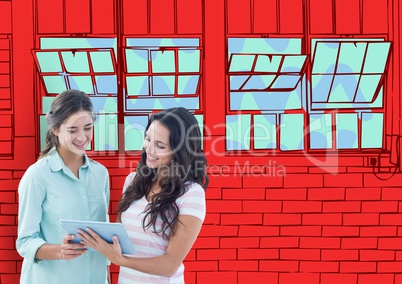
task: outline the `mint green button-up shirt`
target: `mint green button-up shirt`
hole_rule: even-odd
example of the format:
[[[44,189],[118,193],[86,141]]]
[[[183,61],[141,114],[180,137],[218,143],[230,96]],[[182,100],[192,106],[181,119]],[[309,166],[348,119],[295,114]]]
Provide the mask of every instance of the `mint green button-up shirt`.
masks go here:
[[[16,245],[19,253],[24,258],[22,268],[20,283],[39,284],[49,283],[66,284],[100,284],[107,283],[107,258],[96,252],[88,252],[77,258],[70,260],[35,260],[36,251],[45,243],[54,244],[60,244],[65,234],[59,223],[60,219],[103,221],[108,221],[108,207],[110,194],[109,189],[109,179],[107,169],[102,165],[85,156],[85,161],[79,170],[79,177],[78,179],[64,163],[57,151],[53,151],[47,156],[39,160],[27,169],[21,180],[18,188],[19,196],[18,234]]]

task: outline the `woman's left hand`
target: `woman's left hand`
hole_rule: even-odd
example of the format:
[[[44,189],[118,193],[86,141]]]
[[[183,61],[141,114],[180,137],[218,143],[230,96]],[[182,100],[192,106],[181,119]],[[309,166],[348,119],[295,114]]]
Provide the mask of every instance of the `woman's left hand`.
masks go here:
[[[122,251],[117,236],[113,236],[113,244],[110,244],[103,239],[95,232],[87,227],[87,234],[85,231],[78,229],[78,236],[82,239],[81,243],[96,250],[102,254],[107,258],[113,263],[117,265],[122,256]]]

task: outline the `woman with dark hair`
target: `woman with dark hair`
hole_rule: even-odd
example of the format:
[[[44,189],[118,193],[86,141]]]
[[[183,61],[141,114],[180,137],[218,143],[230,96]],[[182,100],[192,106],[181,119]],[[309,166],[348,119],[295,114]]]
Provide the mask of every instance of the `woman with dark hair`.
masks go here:
[[[171,108],[152,115],[146,128],[142,154],[136,172],[128,175],[124,188],[124,193],[119,201],[118,218],[127,230],[136,250],[136,254],[132,256],[122,255],[120,246],[116,236],[113,244],[109,244],[100,238],[95,232],[88,230],[89,234],[81,231],[82,243],[97,250],[103,254],[113,263],[120,266],[119,283],[184,283],[184,268],[183,261],[196,239],[200,230],[206,213],[205,204],[205,190],[208,184],[208,178],[206,174],[206,160],[201,148],[201,134],[196,118],[184,108]]]
[[[50,111],[46,115],[48,127],[46,138],[46,145],[40,154],[39,160],[28,168],[21,179],[18,190],[19,196],[18,234],[16,245],[19,254],[24,258],[20,283],[40,284],[47,283],[107,283],[107,258],[97,253],[87,252],[84,245],[71,243],[73,235],[65,235],[59,223],[59,219],[66,219],[100,221],[108,221],[109,187],[108,172],[104,166],[88,158],[85,151],[92,139],[95,115],[91,101],[87,94],[79,91],[69,90],[61,93],[53,100]]]

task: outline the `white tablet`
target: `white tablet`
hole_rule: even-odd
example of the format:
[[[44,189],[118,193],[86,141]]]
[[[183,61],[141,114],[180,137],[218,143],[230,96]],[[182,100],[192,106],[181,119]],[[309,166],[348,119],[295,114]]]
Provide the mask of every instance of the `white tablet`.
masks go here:
[[[126,230],[125,230],[124,226],[120,223],[99,222],[93,221],[84,221],[70,220],[60,219],[59,221],[66,234],[74,235],[76,237],[71,241],[74,243],[80,243],[82,239],[77,236],[78,228],[86,232],[86,228],[89,228],[95,232],[106,241],[109,243],[113,243],[112,238],[117,235],[123,254],[135,254],[135,250]],[[97,251],[93,249],[88,247],[88,250]]]

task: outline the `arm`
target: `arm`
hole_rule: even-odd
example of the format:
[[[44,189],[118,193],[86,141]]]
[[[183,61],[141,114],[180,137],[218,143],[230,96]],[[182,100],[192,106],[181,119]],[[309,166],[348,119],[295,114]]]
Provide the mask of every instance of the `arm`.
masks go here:
[[[81,237],[84,239],[82,243],[97,250],[108,258],[113,263],[120,266],[124,266],[133,269],[146,273],[164,276],[171,276],[176,272],[194,243],[202,226],[202,222],[199,218],[187,215],[180,215],[177,222],[175,235],[170,237],[168,246],[164,255],[148,258],[140,258],[130,257],[122,255],[120,246],[116,236],[114,237],[113,244],[108,244],[94,232],[88,229],[89,235],[82,231],[80,231]]]

